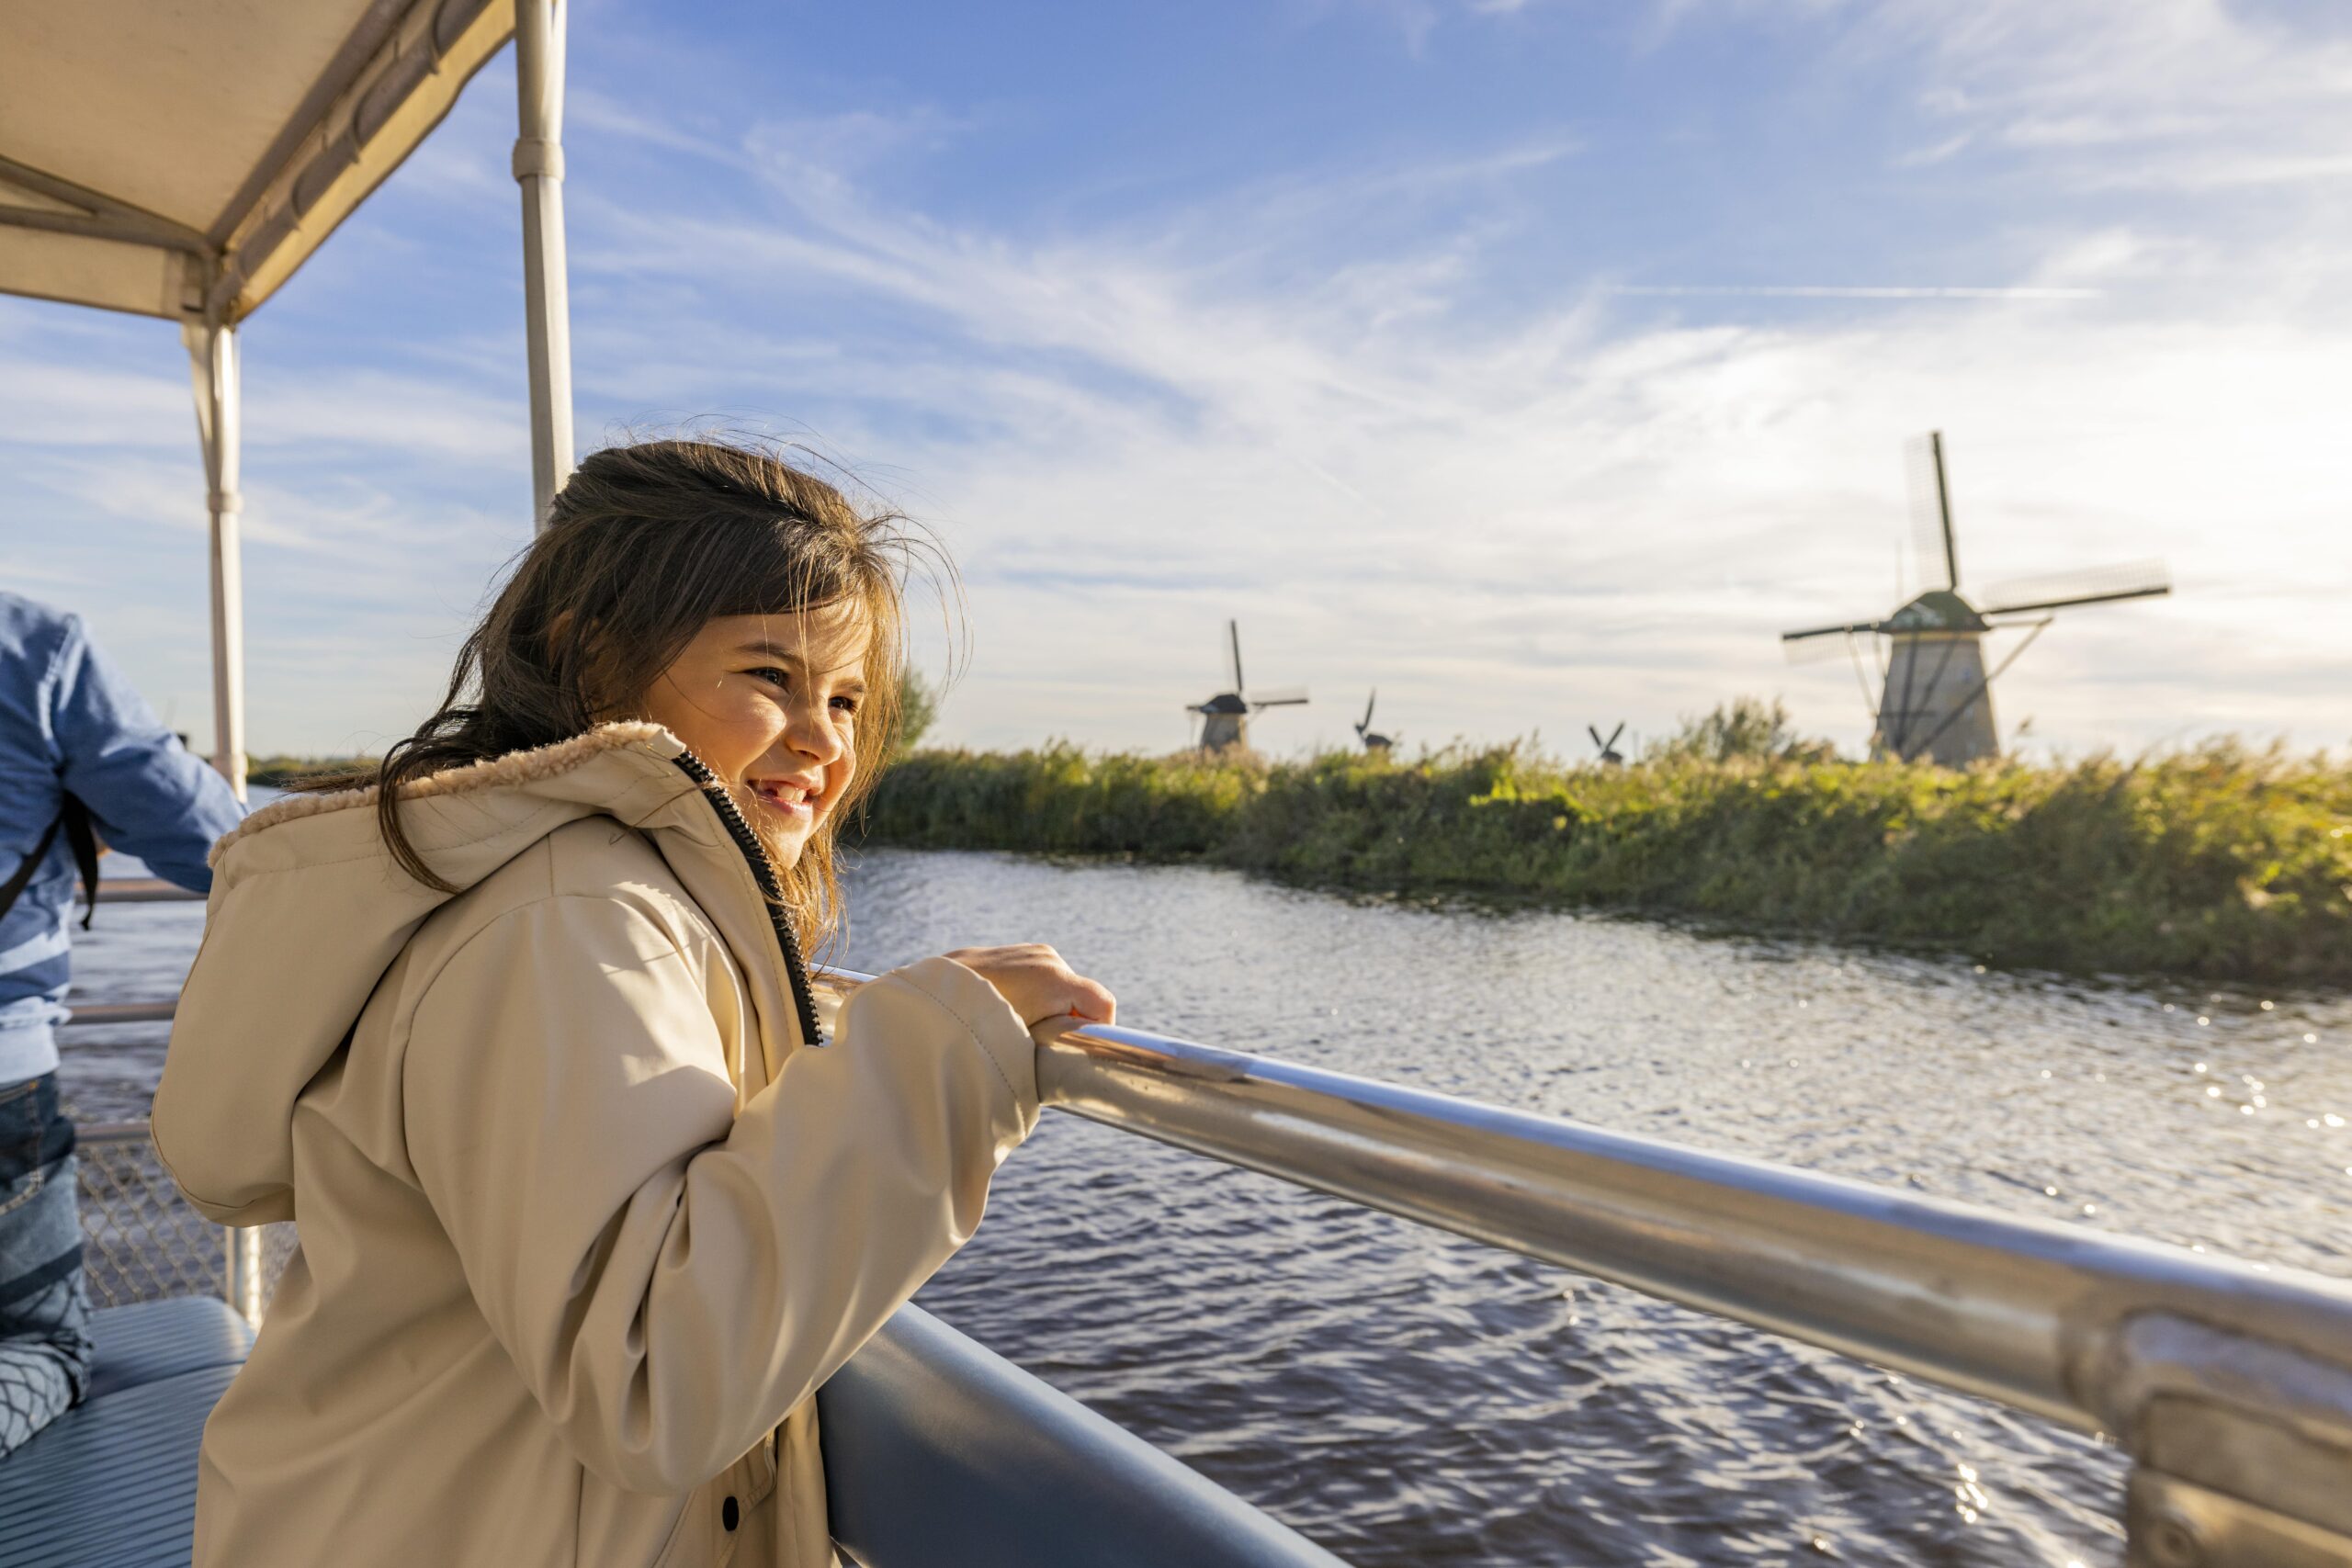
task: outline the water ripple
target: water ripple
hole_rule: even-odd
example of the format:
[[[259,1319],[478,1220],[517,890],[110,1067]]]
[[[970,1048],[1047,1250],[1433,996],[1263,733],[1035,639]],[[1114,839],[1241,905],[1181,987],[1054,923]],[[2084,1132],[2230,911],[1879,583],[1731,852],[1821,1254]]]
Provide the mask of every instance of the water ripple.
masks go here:
[[[1080,1122],[1051,1117],[1001,1172],[984,1226],[920,1298],[944,1317],[1365,1568],[1465,1565],[2116,1564],[2122,1461],[2111,1447],[1935,1387]],[[1119,990],[1123,1016],[1179,1035],[2032,1214],[2338,1273],[2352,1245],[2352,1005],[2340,998],[2103,987],[1560,913],[1335,898],[1215,872],[875,852],[854,868],[853,964],[871,969],[975,942],[1048,940]],[[92,993],[120,999],[168,991],[194,952],[193,909],[112,905],[81,959]],[[122,1030],[69,1061],[69,1085],[85,1114],[141,1114],[161,1057],[159,1031]]]

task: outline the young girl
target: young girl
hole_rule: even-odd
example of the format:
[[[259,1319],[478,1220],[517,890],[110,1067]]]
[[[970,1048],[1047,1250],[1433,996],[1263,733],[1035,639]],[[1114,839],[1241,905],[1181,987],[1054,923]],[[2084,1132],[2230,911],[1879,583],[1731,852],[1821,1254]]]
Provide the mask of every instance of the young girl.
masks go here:
[[[899,538],[827,486],[766,455],[714,444],[662,441],[590,457],[461,655],[443,707],[389,754],[369,787],[294,796],[257,813],[217,847],[205,942],[183,995],[153,1117],[157,1146],[192,1203],[230,1225],[299,1219],[300,1239],[251,1358],[209,1421],[201,1454],[195,1563],[199,1567],[831,1564],[813,1392],[973,1233],[993,1170],[1037,1118],[1031,1027],[1063,1014],[1109,1021],[1114,999],[1044,947],[970,949],[909,965],[858,991],[827,1030],[800,957],[835,921],[834,830],[889,753],[900,662]]]

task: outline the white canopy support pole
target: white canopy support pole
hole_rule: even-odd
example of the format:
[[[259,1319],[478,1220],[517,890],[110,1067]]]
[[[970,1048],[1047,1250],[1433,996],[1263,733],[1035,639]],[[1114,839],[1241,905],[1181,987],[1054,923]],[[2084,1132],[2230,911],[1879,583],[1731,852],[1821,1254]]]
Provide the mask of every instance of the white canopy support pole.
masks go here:
[[[241,397],[237,336],[234,328],[213,319],[186,321],[182,335],[188,349],[209,493],[215,765],[241,801],[245,797],[244,676],[241,536]]]
[[[545,527],[552,498],[574,467],[567,268],[561,189],[563,172],[561,138],[567,6],[564,0],[514,0],[519,131],[511,166],[522,191],[525,275],[532,435],[535,528]]]

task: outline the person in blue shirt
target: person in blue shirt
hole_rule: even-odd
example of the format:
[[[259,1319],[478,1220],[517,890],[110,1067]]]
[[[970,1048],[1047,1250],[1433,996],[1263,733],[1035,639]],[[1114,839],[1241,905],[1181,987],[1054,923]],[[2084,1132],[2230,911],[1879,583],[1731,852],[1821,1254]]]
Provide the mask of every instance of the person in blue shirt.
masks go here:
[[[72,1125],[59,1111],[55,1026],[65,1015],[76,839],[89,840],[68,818],[77,808],[97,838],[141,858],[155,874],[193,891],[209,891],[209,848],[241,819],[242,807],[220,775],[187,752],[91,641],[79,618],[0,591],[0,1455],[6,1455],[83,1395],[90,1361]]]

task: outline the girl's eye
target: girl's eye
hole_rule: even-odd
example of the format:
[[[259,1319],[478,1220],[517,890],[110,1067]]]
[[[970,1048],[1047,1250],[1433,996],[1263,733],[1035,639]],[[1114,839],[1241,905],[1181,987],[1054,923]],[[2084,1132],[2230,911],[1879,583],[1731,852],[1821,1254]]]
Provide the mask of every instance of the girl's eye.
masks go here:
[[[744,672],[774,686],[780,691],[790,691],[791,678],[789,672],[778,667],[755,667]],[[860,696],[849,694],[840,694],[831,698],[829,705],[847,714],[854,714],[860,705]]]

